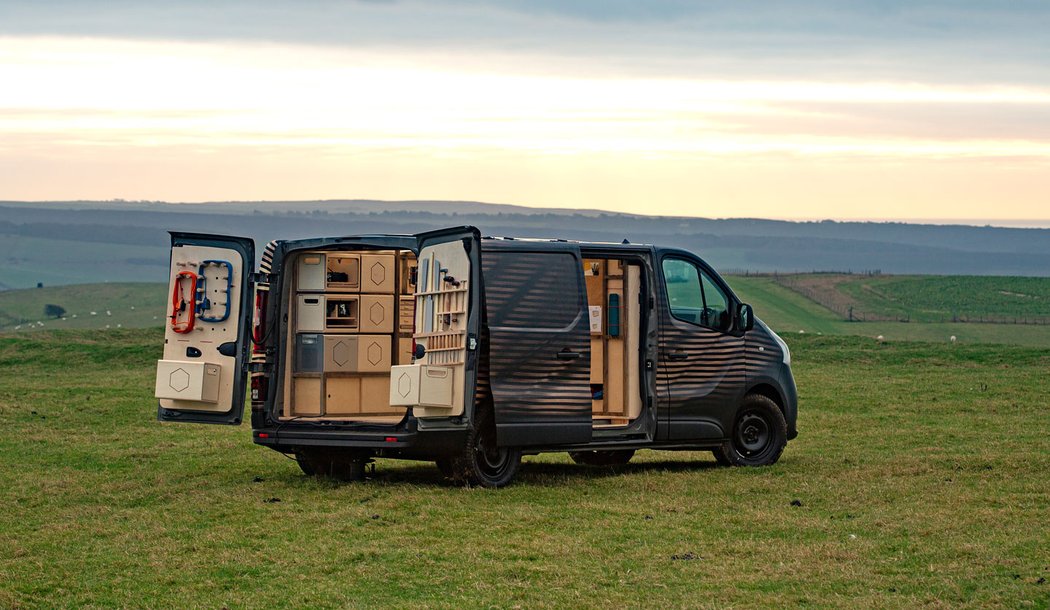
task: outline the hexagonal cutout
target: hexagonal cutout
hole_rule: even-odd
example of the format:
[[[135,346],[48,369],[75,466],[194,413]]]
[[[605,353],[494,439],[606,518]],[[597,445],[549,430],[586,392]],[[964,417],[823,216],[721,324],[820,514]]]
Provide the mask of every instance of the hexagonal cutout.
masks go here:
[[[184,369],[178,368],[171,372],[169,376],[169,386],[177,392],[181,392],[187,389],[190,384],[190,376]]]
[[[412,380],[407,372],[403,372],[398,380],[397,391],[402,398],[406,398],[412,390]]]
[[[332,359],[335,364],[339,366],[344,366],[350,360],[350,348],[346,341],[339,341],[332,347]]]
[[[369,320],[375,325],[379,325],[385,320],[385,309],[381,303],[373,303],[369,310]]]
[[[385,275],[386,271],[385,266],[381,263],[377,262],[372,265],[369,271],[371,280],[375,285],[381,285],[385,280]]]
[[[378,365],[382,361],[383,349],[381,345],[378,342],[374,341],[367,347],[366,355],[368,362],[374,366]]]

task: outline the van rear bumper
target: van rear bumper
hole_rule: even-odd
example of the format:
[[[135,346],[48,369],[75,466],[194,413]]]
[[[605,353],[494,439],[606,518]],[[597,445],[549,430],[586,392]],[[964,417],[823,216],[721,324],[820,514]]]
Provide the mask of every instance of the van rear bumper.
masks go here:
[[[253,428],[253,443],[284,453],[294,453],[304,448],[326,448],[342,451],[359,451],[363,453],[387,455],[412,459],[434,459],[459,453],[466,443],[467,428],[447,428],[419,431],[413,418],[404,424],[384,430],[378,429],[351,430],[345,429],[327,430],[288,425],[258,428]]]

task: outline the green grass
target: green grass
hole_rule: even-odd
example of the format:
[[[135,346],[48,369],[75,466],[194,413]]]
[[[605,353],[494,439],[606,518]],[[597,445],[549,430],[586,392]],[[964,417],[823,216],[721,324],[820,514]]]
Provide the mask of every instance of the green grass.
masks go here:
[[[165,285],[160,283],[114,283],[110,284],[89,284],[0,291],[0,331],[51,329],[84,329],[112,327],[137,328],[163,325],[165,318]],[[62,320],[43,316],[45,304],[59,305],[67,311]]]
[[[945,343],[954,335],[960,343],[997,343],[1050,348],[1050,325],[1003,324],[910,322],[847,322],[838,315],[796,292],[777,283],[770,277],[732,276],[726,278],[737,295],[744,301],[752,304],[757,316],[781,334],[814,333],[872,337],[883,336],[886,341],[922,341]],[[927,278],[938,280],[951,278]]]
[[[163,280],[167,264],[166,243],[149,246],[76,241],[68,238],[56,239],[0,234],[0,275],[0,288],[31,288],[42,282],[45,286],[102,282],[118,279],[122,281],[150,281]]]
[[[709,454],[641,452],[626,469],[578,468],[560,454],[527,458],[516,485],[495,491],[449,487],[430,464],[379,460],[376,478],[360,485],[305,478],[292,461],[250,442],[248,429],[157,423],[152,395],[153,360],[162,354],[160,329],[42,332],[0,338],[0,565],[0,607],[289,607],[852,607],[1047,607],[1050,602],[1050,424],[1048,414],[1050,352],[1019,347],[875,342],[853,337],[789,336],[801,399],[800,434],[774,468],[717,469]]]
[[[852,298],[866,311],[886,316],[908,316],[915,321],[932,322],[950,320],[955,316],[973,319],[988,317],[996,319],[1022,319],[1036,317],[1050,321],[1050,278],[966,276],[858,276],[840,284],[839,289]]]

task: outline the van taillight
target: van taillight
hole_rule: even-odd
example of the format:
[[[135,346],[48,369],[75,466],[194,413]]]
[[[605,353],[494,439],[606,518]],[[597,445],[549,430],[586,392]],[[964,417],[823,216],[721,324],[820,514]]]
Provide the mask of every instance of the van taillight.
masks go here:
[[[262,344],[264,340],[265,316],[265,310],[268,294],[268,290],[258,290],[257,288],[255,298],[255,307],[252,332],[253,336],[253,352],[259,354],[264,353],[265,350]]]
[[[265,374],[256,373],[251,376],[250,388],[251,386],[251,401],[254,410],[257,406],[261,408],[262,404],[265,402],[268,388],[268,379]]]

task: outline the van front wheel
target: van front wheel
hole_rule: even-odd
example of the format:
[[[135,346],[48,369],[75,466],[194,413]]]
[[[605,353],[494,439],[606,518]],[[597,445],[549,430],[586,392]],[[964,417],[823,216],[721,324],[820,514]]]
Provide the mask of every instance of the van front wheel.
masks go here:
[[[742,402],[735,418],[731,436],[724,444],[714,451],[715,459],[723,465],[744,466],[766,466],[776,463],[784,450],[787,440],[786,422],[778,406],[768,397],[757,394],[749,394]]]
[[[439,468],[456,483],[492,488],[504,487],[509,484],[518,471],[521,460],[521,449],[498,446],[496,439],[496,432],[491,409],[481,408],[476,414],[474,424],[470,431],[463,451],[444,464],[439,463]]]

